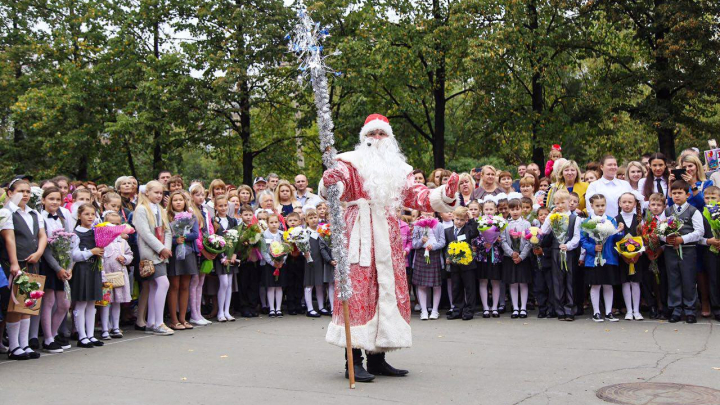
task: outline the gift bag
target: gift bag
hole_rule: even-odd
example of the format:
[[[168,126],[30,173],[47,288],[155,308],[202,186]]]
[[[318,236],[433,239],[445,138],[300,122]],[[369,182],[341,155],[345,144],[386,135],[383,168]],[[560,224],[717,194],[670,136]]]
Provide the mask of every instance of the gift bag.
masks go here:
[[[112,284],[105,282],[102,286],[102,300],[95,301],[95,306],[103,307],[107,307],[110,303],[111,299]]]
[[[15,279],[11,278],[12,285],[11,296],[8,307],[8,312],[17,313],[27,315],[39,315],[42,302],[42,297],[35,299],[30,298],[24,294],[19,293],[19,286],[15,283]],[[27,276],[30,283],[38,283],[39,285],[38,291],[44,291],[45,282],[46,276],[24,272],[22,276]]]

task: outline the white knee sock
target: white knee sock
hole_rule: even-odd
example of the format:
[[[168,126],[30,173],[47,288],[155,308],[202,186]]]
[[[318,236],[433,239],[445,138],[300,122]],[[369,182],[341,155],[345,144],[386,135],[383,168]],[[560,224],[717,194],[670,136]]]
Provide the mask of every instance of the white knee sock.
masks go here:
[[[454,308],[453,297],[453,284],[452,279],[448,278],[447,281],[447,290],[450,306],[452,310]],[[436,308],[435,308],[436,310],[438,309]]]
[[[483,308],[484,312],[485,311],[489,310],[488,299],[488,280],[486,279],[481,279],[479,282],[479,290],[481,301]]]
[[[526,310],[526,308],[528,297],[529,291],[528,284],[526,283],[519,283],[520,293],[520,309],[522,310]]]
[[[304,292],[305,300],[308,312],[313,311],[314,311],[314,309],[312,301],[312,286],[308,286],[304,288]]]
[[[622,284],[622,292],[625,305],[628,313],[632,313],[633,311],[632,301],[631,284],[630,282],[626,282]]]
[[[640,303],[641,295],[640,284],[635,282],[631,282],[632,295],[633,305],[633,312],[636,314],[640,314]]]
[[[498,280],[491,280],[493,299],[493,303],[492,310],[497,310],[498,306],[498,303],[500,300],[501,291],[500,286],[500,281]]]
[[[38,314],[38,316],[31,316],[29,319],[30,323],[29,330],[29,339],[37,339],[40,325],[41,318]]]
[[[78,333],[78,339],[79,341],[87,338],[85,327],[85,311],[87,303],[86,301],[82,301],[78,302],[75,302],[75,306],[73,312],[74,321],[76,329]]]
[[[324,286],[322,285],[316,285],[315,288],[316,296],[318,304],[318,309],[322,309],[325,307],[324,292]]]
[[[94,302],[88,302],[85,311],[85,331],[89,339],[94,339],[94,330],[96,311],[95,307]]]
[[[276,309],[281,311],[282,305],[283,294],[283,290],[282,287],[276,287],[275,292]]]
[[[25,319],[21,319],[19,323],[20,324],[18,338],[19,346],[22,350],[27,347],[26,353],[32,352],[33,350],[29,348],[29,335],[30,325],[31,321],[29,317]]]
[[[603,285],[603,292],[605,307],[606,315],[610,314],[612,312],[613,298],[613,286],[611,285]]]
[[[109,305],[101,308],[101,318],[102,332],[108,332],[109,330],[110,319],[111,305],[114,305],[112,304]]]
[[[435,286],[437,287],[433,287],[433,312],[439,312],[439,306],[441,298],[442,292],[442,287],[440,286]]]
[[[267,296],[266,297],[267,301],[266,302],[271,312],[276,310],[275,305],[275,299],[274,301],[275,295],[275,288],[277,287],[267,287],[266,292]]]
[[[427,312],[427,287],[423,287],[419,286],[417,287],[418,299],[419,303],[423,312]]]
[[[519,310],[518,301],[518,285],[519,284],[515,283],[514,284],[510,284],[509,289],[510,287],[510,294],[513,307],[513,310]]]
[[[593,308],[593,314],[601,313],[600,312],[599,306],[600,302],[600,291],[601,285],[592,285],[590,291],[591,301]]]
[[[334,282],[330,282],[328,286],[328,291],[329,299],[331,310],[331,312],[334,308],[335,293],[334,288]]]
[[[20,347],[19,339],[20,327],[20,321],[12,323],[6,322],[6,330],[8,335],[9,345],[9,351],[11,352],[16,348]]]

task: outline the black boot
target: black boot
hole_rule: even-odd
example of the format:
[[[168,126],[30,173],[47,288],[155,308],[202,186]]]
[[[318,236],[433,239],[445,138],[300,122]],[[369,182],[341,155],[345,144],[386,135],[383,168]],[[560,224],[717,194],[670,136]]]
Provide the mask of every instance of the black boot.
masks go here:
[[[405,376],[410,372],[407,370],[403,370],[397,369],[388,364],[385,360],[385,353],[379,353],[375,354],[368,354],[368,371],[374,375],[395,376]]]
[[[353,359],[354,372],[355,382],[370,382],[374,380],[375,376],[366,371],[363,365],[363,360],[362,351],[359,349],[352,349]],[[346,363],[346,367],[345,378],[349,379],[348,365],[347,360],[347,351],[345,351]]]

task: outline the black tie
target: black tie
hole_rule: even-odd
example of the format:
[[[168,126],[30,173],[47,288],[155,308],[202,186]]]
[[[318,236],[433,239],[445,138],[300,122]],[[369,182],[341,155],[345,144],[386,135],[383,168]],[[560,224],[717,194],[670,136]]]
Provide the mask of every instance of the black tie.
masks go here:
[[[459,231],[458,227],[457,229],[456,227],[454,231],[454,236],[457,238]]]
[[[54,215],[48,214],[48,219],[58,220],[59,219],[59,215]]]
[[[656,179],[657,188],[657,192],[661,194],[665,195],[661,184],[661,179],[659,178]]]

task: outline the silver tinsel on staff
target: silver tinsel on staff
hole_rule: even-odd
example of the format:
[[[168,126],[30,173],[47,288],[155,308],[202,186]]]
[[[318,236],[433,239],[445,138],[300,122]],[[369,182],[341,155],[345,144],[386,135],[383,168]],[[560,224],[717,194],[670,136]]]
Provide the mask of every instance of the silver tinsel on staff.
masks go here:
[[[300,62],[300,69],[299,81],[309,77],[313,88],[316,107],[318,112],[317,121],[321,148],[324,152],[322,158],[324,165],[328,168],[332,168],[337,165],[333,131],[334,126],[331,115],[327,77],[328,73],[340,75],[328,67],[322,54],[323,47],[319,43],[330,34],[327,29],[321,27],[319,23],[315,23],[304,10],[299,10],[298,15],[298,21],[292,33],[287,36],[290,51],[296,54]],[[340,198],[341,191],[337,185],[327,187],[327,201],[331,215],[331,241],[333,257],[337,262],[335,276],[338,285],[337,296],[342,301],[348,301],[352,295],[352,287],[349,275],[349,263],[346,249],[347,245],[346,230]],[[340,54],[336,51],[334,55]]]

